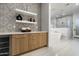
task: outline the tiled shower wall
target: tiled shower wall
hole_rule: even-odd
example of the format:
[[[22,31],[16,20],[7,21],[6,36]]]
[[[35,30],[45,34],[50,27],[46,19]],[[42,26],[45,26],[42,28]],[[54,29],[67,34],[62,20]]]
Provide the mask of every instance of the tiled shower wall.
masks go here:
[[[28,3],[0,3],[0,32],[13,32],[20,31],[20,28],[23,27],[29,27],[27,26],[32,27],[30,28],[34,31],[40,30],[40,4],[33,3],[35,4],[31,3],[30,4]],[[13,10],[15,9],[16,9],[16,8],[29,11],[34,12],[38,14],[37,19],[38,24],[37,25],[29,24],[22,24],[18,23],[17,25],[16,21],[16,17],[17,13]],[[24,16],[23,15],[24,19],[28,17]],[[38,29],[36,29],[36,26],[38,26]]]

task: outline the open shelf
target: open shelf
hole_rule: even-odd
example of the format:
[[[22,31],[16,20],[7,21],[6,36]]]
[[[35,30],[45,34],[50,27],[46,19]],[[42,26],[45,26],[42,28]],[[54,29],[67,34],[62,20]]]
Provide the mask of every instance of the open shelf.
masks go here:
[[[27,11],[19,9],[14,9],[15,11],[20,13],[25,14],[31,16],[37,16],[37,14],[32,12]]]
[[[16,22],[21,23],[28,23],[33,24],[37,24],[37,22],[33,22],[27,21],[21,20],[23,21],[19,20],[16,20]]]

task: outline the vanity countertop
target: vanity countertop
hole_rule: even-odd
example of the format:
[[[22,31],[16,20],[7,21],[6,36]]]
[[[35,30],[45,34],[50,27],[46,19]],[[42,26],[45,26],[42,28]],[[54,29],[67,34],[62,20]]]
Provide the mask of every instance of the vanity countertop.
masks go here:
[[[32,32],[10,32],[0,33],[0,35],[8,35],[19,34],[24,34],[35,33],[39,33],[48,32],[46,31],[34,31]]]

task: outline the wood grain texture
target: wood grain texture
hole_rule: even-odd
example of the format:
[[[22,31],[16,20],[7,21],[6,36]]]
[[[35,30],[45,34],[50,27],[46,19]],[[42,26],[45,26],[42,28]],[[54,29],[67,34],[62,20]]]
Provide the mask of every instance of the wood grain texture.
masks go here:
[[[28,52],[28,35],[13,35],[12,38],[12,55],[15,55],[26,52],[27,50]]]
[[[48,35],[48,33],[44,32],[46,33],[34,33],[26,34],[22,34],[12,35],[11,40],[12,43],[10,43],[11,45],[11,53],[12,51],[11,55],[15,55],[19,54],[33,50],[47,45]]]
[[[22,39],[12,37],[12,45],[11,50],[12,48],[11,52],[12,50],[12,55],[15,55],[20,53],[20,40]]]

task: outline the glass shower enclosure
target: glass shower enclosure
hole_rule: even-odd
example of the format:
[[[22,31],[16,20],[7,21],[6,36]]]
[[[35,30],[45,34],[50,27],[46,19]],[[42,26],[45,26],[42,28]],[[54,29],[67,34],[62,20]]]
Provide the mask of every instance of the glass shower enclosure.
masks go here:
[[[79,14],[77,14],[73,16],[73,37],[79,37]]]

